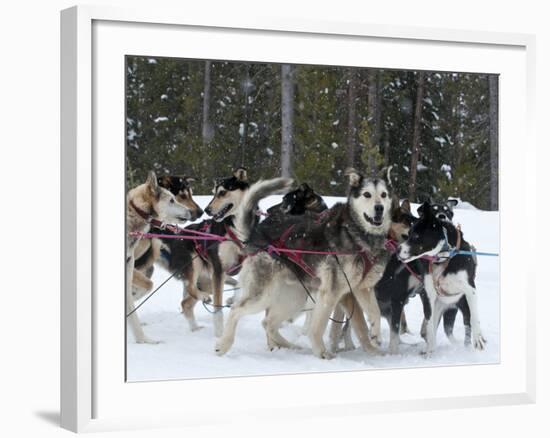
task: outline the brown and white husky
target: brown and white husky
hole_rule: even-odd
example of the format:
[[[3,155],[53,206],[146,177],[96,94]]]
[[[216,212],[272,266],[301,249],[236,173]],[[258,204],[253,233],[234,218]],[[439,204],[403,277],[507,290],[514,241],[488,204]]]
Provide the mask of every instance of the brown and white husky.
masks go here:
[[[135,232],[147,232],[152,225],[160,225],[165,222],[183,223],[192,217],[189,208],[179,202],[174,194],[159,185],[155,172],[149,172],[146,182],[130,190],[127,195],[126,230],[126,304],[127,318],[137,343],[156,343],[145,335],[135,309],[134,302],[139,293],[132,288],[147,292],[152,288],[152,281],[141,272],[134,269],[135,259],[135,251],[140,238],[130,233]]]

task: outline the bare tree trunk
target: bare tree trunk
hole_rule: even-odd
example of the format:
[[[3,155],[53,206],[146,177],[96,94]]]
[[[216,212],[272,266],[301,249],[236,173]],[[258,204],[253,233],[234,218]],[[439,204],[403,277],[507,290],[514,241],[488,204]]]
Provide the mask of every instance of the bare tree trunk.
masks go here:
[[[381,132],[380,89],[380,71],[372,69],[368,73],[368,96],[367,100],[368,108],[368,119],[370,132],[369,133],[370,147],[374,150],[380,146]],[[374,156],[371,154],[368,159],[368,170],[371,174],[377,172]]]
[[[464,127],[464,93],[462,89],[458,93],[457,97],[456,118],[457,133],[455,139],[455,149],[456,153],[455,162],[455,169],[458,169],[462,164],[464,156],[464,148],[465,150],[464,139],[465,130]]]
[[[350,68],[347,73],[348,79],[348,115],[347,138],[347,165],[350,167],[354,167],[355,161],[357,130],[356,98],[357,100],[357,78],[355,70],[356,69]]]
[[[250,75],[250,64],[246,64],[246,69],[244,85],[244,121],[239,128],[240,135],[241,151],[241,165],[244,165],[245,159],[245,155],[247,146],[250,112],[250,93],[253,87]]]
[[[376,74],[374,86],[375,86],[374,95],[374,124],[373,139],[375,145],[380,146],[381,142],[382,124],[382,117],[381,92],[381,77],[382,75],[380,70],[376,70]]]
[[[498,136],[498,76],[494,75],[489,75],[488,79],[489,81],[489,116],[490,160],[490,206],[491,210],[498,210],[499,206],[498,199],[498,145],[499,141]]]
[[[384,142],[383,140],[384,146],[384,167],[388,167],[390,163],[390,148],[389,135],[389,131],[387,127],[384,130]]]
[[[294,66],[287,64],[282,64],[281,69],[282,95],[281,104],[282,139],[281,146],[281,175],[284,177],[290,177],[292,173],[293,138],[294,99]]]
[[[420,139],[421,127],[422,111],[424,91],[425,81],[425,73],[421,71],[418,75],[417,89],[414,118],[413,133],[412,149],[410,170],[409,191],[409,198],[411,201],[415,200],[416,192],[416,188],[417,168],[420,150]]]
[[[204,81],[203,100],[203,108],[202,131],[202,138],[204,143],[207,144],[213,139],[214,131],[210,121],[210,112],[211,90],[211,61],[205,61]]]

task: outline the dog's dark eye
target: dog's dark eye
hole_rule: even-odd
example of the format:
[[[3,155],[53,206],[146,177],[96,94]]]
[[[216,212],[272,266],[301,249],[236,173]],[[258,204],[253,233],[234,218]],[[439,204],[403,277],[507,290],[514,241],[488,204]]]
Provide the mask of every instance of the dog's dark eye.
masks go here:
[[[402,234],[401,236],[403,240],[407,240],[409,236],[408,234]]]
[[[381,195],[382,198],[386,198],[387,197],[387,193],[385,192],[384,191]]]
[[[175,203],[175,202],[174,198],[171,198],[170,201],[171,204]]]
[[[365,192],[364,195],[364,197],[369,198],[373,197],[372,196],[371,193],[367,192]]]
[[[221,197],[222,196],[226,196],[224,195],[228,192],[224,190],[222,190],[217,194]]]

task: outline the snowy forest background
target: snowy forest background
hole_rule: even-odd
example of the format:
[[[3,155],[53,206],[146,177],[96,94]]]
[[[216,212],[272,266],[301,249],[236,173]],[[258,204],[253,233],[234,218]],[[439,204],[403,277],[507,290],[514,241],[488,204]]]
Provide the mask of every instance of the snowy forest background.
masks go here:
[[[425,199],[442,200],[450,196],[459,197],[484,210],[498,210],[498,76],[485,74],[388,70],[344,67],[233,62],[126,56],[127,182],[130,188],[144,181],[151,168],[159,174],[177,174],[195,176],[194,190],[198,195],[211,193],[214,178],[230,175],[235,166],[243,165],[248,168],[251,180],[289,174],[301,182],[307,182],[322,195],[343,195],[345,191],[344,169],[350,165],[371,174],[393,164],[392,178],[397,194],[417,202]]]

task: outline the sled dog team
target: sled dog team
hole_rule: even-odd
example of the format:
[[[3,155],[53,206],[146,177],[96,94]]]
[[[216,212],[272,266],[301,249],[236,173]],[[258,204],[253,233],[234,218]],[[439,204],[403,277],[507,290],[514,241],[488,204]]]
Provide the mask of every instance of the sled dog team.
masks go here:
[[[345,349],[355,348],[351,336],[351,329],[365,352],[379,354],[381,317],[387,318],[390,328],[389,352],[398,353],[401,333],[408,331],[404,308],[410,297],[418,294],[422,299],[424,318],[421,333],[426,342],[425,354],[435,351],[437,329],[442,318],[446,335],[454,342],[453,327],[458,310],[462,312],[465,328],[465,343],[482,350],[486,342],[481,332],[475,282],[477,262],[474,248],[465,239],[461,229],[452,222],[454,201],[438,204],[423,203],[418,209],[418,217],[412,214],[409,200],[401,202],[390,194],[391,183],[382,177],[367,177],[352,168],[345,173],[349,185],[347,200],[328,209],[322,198],[305,183],[294,189],[292,179],[278,178],[250,183],[245,168],[237,168],[231,176],[216,180],[211,201],[204,211],[211,218],[183,227],[184,222],[198,220],[204,213],[193,199],[192,178],[175,176],[158,177],[151,171],[145,183],[130,190],[127,195],[126,300],[128,322],[137,343],[156,343],[144,334],[134,303],[152,290],[151,276],[155,264],[160,264],[185,284],[181,310],[192,331],[200,329],[194,315],[194,307],[200,301],[211,310],[217,343],[215,349],[218,356],[227,353],[234,343],[239,321],[243,316],[262,312],[265,316],[262,322],[268,348],[300,348],[287,340],[279,331],[284,322],[297,318],[308,309],[304,331],[309,338],[313,353],[320,358],[332,358],[339,350],[343,340]],[[240,294],[230,306],[223,302],[224,284],[237,285],[232,276],[239,273]],[[282,202],[263,213],[258,208],[259,200],[274,194],[283,194]],[[332,320],[329,337],[325,337],[328,322]],[[224,324],[224,307],[230,307]]]

